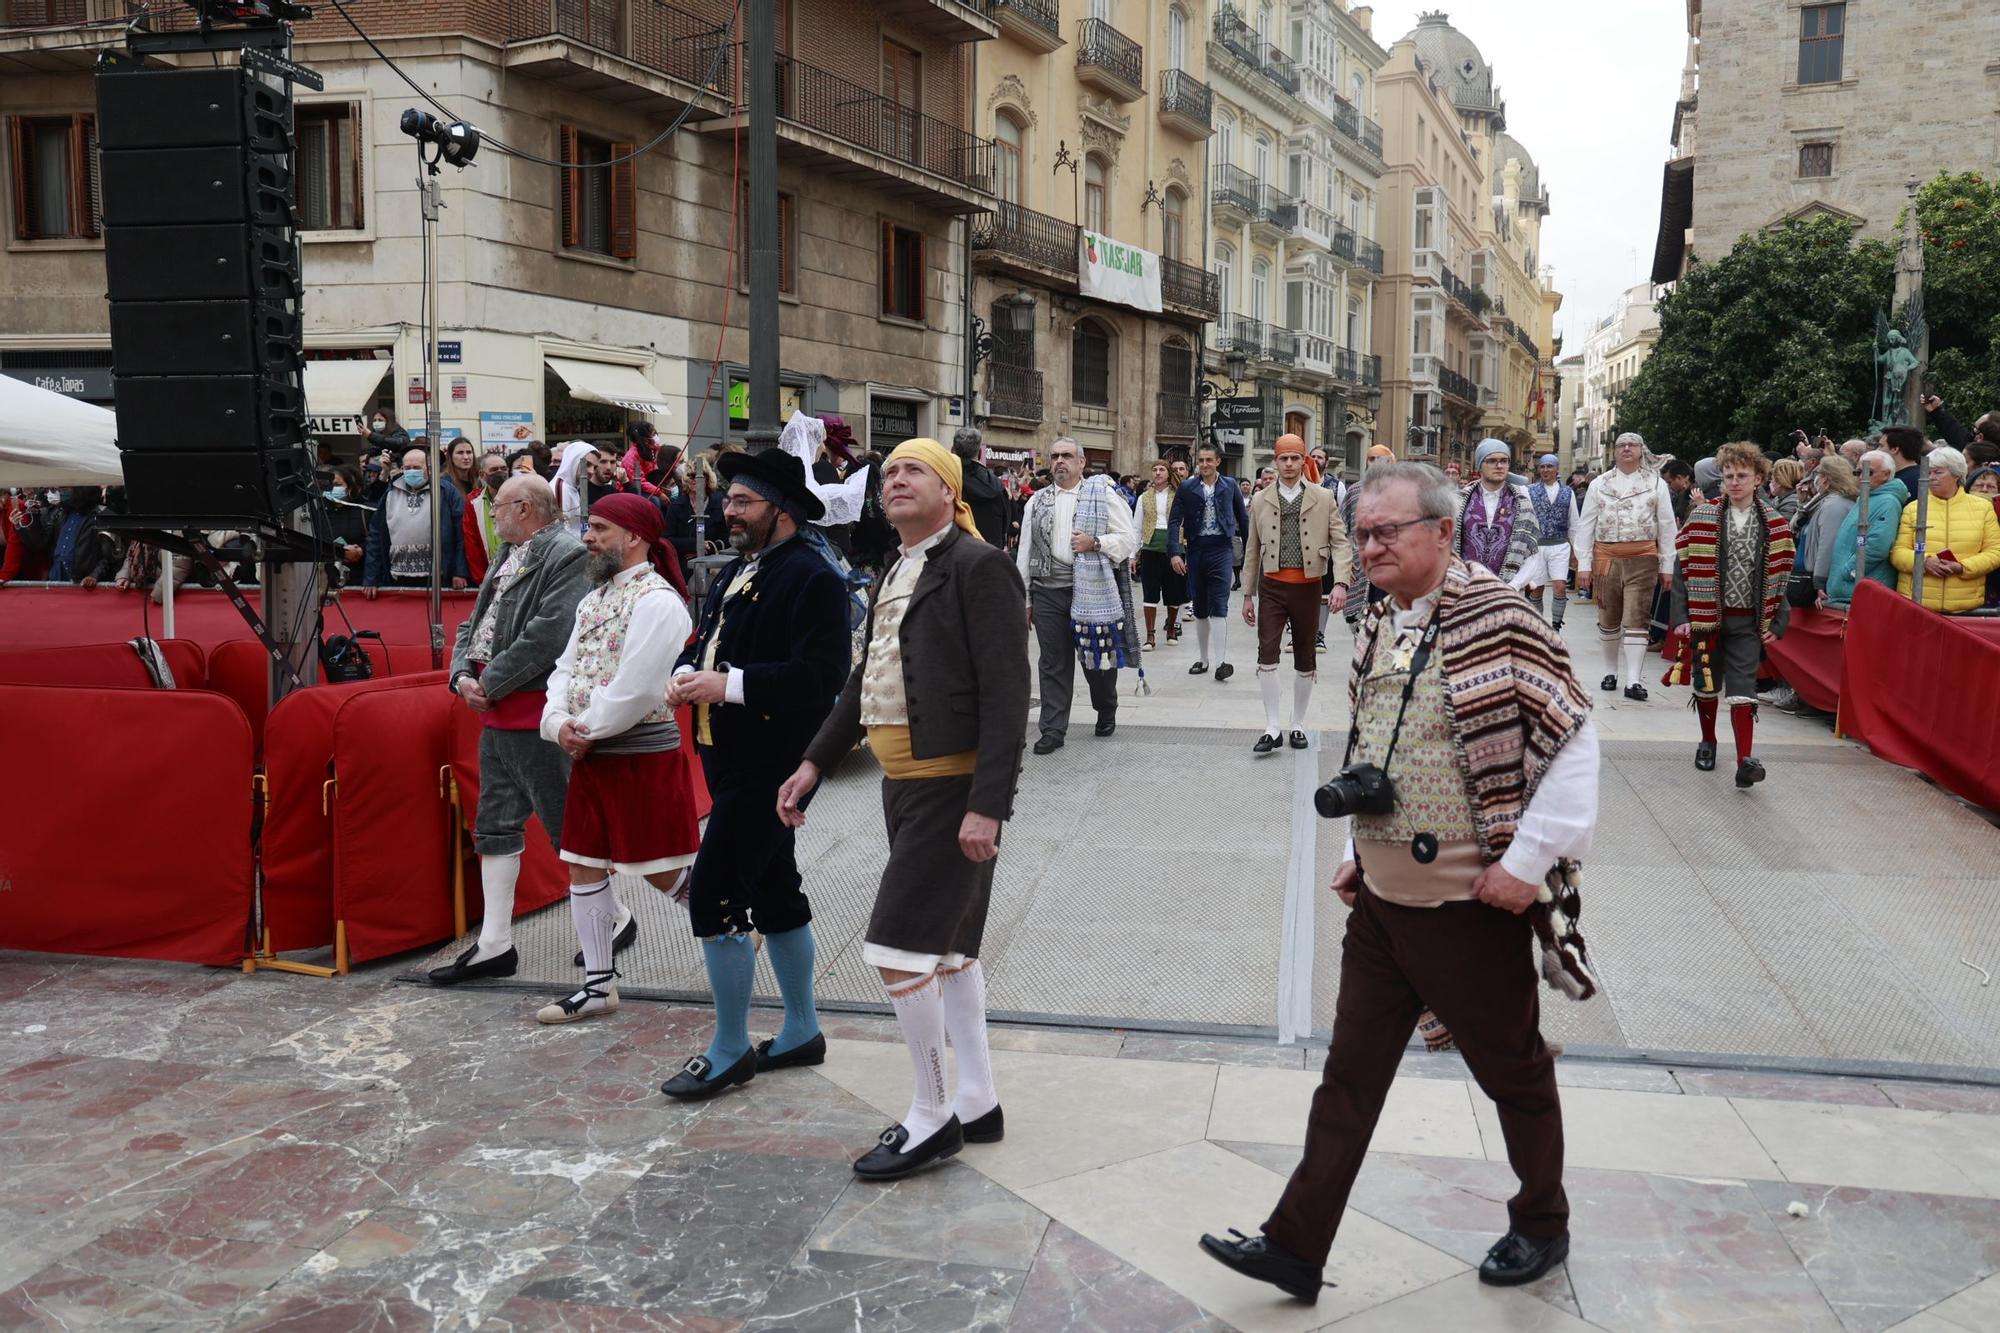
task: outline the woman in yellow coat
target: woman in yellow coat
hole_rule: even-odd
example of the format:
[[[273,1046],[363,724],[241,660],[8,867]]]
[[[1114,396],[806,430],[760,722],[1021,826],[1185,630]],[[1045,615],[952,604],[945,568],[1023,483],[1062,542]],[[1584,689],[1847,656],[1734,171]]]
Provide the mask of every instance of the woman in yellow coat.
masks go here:
[[[1962,489],[1968,466],[1964,453],[1949,447],[1937,447],[1927,455],[1926,466],[1931,499],[1927,508],[1923,596],[1923,606],[1949,614],[1977,609],[1984,604],[1986,575],[2000,568],[2000,519],[1991,500]],[[1891,560],[1900,573],[1898,588],[1903,597],[1911,596],[1918,504],[1905,506]]]

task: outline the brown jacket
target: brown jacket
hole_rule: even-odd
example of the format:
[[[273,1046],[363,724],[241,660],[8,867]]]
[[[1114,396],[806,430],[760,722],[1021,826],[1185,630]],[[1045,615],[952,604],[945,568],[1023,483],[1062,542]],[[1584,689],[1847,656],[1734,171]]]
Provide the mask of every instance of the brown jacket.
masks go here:
[[[1304,499],[1300,520],[1304,573],[1314,579],[1322,578],[1331,568],[1336,584],[1353,584],[1353,561],[1348,535],[1333,491],[1302,480]],[[1243,564],[1246,573],[1273,574],[1279,570],[1280,522],[1278,485],[1273,484],[1258,492],[1250,503],[1250,517]]]
[[[1013,560],[1004,551],[952,529],[929,553],[901,623],[900,638],[913,758],[926,759],[977,751],[968,810],[1002,820],[1010,818],[1022,761],[1029,693],[1025,591]],[[837,702],[804,756],[829,776],[862,738],[861,697],[873,627],[872,601],[862,648]]]

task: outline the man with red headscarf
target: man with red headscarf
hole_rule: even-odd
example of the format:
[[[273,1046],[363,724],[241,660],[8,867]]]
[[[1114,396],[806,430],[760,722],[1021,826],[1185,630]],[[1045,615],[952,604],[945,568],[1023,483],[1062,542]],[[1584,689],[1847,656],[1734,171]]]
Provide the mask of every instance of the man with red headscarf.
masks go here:
[[[565,1023],[617,1009],[614,932],[620,912],[610,884],[613,871],[644,876],[656,887],[669,892],[698,849],[699,835],[687,762],[677,753],[682,741],[666,693],[673,666],[693,627],[685,601],[666,576],[674,562],[658,505],[635,494],[604,495],[592,505],[583,537],[592,589],[578,604],[571,636],[549,679],[540,732],[572,758],[559,856],[570,865],[571,907],[584,962],[583,987],[537,1012],[541,1023]]]

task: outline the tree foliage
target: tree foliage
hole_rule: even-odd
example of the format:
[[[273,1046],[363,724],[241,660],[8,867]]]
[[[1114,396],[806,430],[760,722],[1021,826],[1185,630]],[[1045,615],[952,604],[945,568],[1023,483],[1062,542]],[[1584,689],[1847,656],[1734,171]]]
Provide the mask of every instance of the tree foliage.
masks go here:
[[[1617,430],[1638,430],[1653,449],[1694,460],[1733,440],[1747,440],[1778,449],[1793,429],[1826,430],[1837,439],[1866,425],[1872,404],[1875,320],[1894,292],[1894,251],[1882,241],[1854,242],[1852,223],[1823,214],[1746,236],[1720,261],[1691,264],[1686,276],[1659,303],[1660,335],[1654,350],[1617,406]]]
[[[1969,422],[1981,412],[2000,406],[2000,264],[2000,183],[1969,172],[1961,175],[1940,174],[1919,190],[1916,203],[1925,245],[1925,310],[1931,336],[1931,357],[1926,379],[1962,421]]]

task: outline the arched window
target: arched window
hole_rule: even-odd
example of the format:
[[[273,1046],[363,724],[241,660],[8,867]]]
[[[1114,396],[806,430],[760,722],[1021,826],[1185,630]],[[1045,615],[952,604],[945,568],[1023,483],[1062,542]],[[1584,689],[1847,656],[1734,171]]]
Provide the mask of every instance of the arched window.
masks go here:
[[[1366,115],[1366,109],[1364,105],[1365,81],[1364,77],[1359,71],[1352,74],[1350,85],[1350,100],[1359,111]]]
[[[1086,229],[1100,233],[1106,230],[1106,171],[1104,161],[1094,153],[1085,158],[1084,209],[1083,225]]]
[[[1222,322],[1226,325],[1230,313],[1237,305],[1233,281],[1234,273],[1235,252],[1231,246],[1224,244],[1217,246],[1215,266],[1218,288],[1219,310]]]
[[[1113,339],[1109,328],[1096,319],[1087,318],[1078,321],[1072,335],[1072,401],[1080,405],[1102,407],[1110,407],[1113,372]]]
[[[1003,110],[996,115],[995,138],[996,195],[1003,203],[1020,204],[1023,200],[1025,130],[1022,124],[1011,111]]]
[[[1169,187],[1165,193],[1162,205],[1162,253],[1165,258],[1177,261],[1183,260],[1184,247],[1186,196],[1178,187]]]
[[[1168,35],[1167,68],[1174,70],[1184,70],[1186,66],[1188,23],[1188,15],[1179,5],[1169,7],[1167,31]]]
[[[1268,316],[1270,266],[1268,261],[1260,257],[1252,262],[1250,273],[1250,286],[1247,312],[1253,319],[1266,320]]]
[[[1216,113],[1215,160],[1220,165],[1234,165],[1234,142],[1236,134],[1236,119],[1233,113],[1225,109],[1218,108]]]
[[[1265,183],[1269,180],[1271,145],[1269,138],[1260,134],[1252,145],[1252,159],[1251,168],[1252,174],[1259,183]]]

